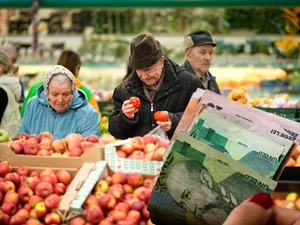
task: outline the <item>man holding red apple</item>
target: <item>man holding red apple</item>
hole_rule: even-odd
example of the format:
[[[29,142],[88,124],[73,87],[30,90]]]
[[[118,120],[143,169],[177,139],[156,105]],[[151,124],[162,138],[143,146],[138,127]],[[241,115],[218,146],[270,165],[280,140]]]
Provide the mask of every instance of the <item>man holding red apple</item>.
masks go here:
[[[166,132],[170,139],[193,93],[198,87],[203,88],[201,82],[193,75],[173,61],[163,56],[162,48],[159,42],[154,38],[152,34],[141,34],[133,38],[130,45],[129,65],[133,70],[130,76],[116,87],[113,94],[114,110],[110,116],[109,127],[109,132],[117,138],[124,139],[135,136],[143,136],[158,125]],[[168,114],[168,119],[165,121],[155,121],[154,114],[158,111],[166,111]],[[140,100],[140,105],[136,104],[137,98]]]

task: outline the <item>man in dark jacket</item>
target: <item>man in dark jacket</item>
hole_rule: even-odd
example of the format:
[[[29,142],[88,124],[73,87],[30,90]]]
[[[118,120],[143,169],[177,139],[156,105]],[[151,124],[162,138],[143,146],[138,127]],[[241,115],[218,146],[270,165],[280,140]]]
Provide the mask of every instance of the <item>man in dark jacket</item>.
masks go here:
[[[170,139],[193,93],[198,87],[203,88],[201,81],[171,60],[166,58],[162,54],[161,44],[149,33],[147,34],[141,34],[133,38],[130,45],[130,50],[129,65],[133,70],[132,74],[115,88],[113,95],[114,110],[110,116],[109,125],[109,132],[114,136],[121,139],[137,136],[143,136],[158,125],[166,132]],[[158,111],[168,111],[168,121],[164,122],[156,122],[154,119],[154,113]],[[130,103],[129,98],[135,96],[141,100],[141,106],[137,109]]]
[[[184,49],[186,57],[186,60],[182,66],[195,75],[200,79],[205,89],[209,90],[218,94],[220,94],[219,88],[216,82],[216,78],[209,72],[210,65],[214,54],[214,48],[217,44],[213,41],[212,37],[208,31],[204,30],[200,30],[191,33],[184,37]]]

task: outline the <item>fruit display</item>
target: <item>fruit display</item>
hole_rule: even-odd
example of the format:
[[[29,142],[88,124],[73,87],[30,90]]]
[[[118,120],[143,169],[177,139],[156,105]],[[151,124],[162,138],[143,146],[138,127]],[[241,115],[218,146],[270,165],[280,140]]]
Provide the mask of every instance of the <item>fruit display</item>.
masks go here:
[[[78,217],[70,220],[69,224],[84,224],[85,220],[90,224],[107,225],[113,224],[118,225],[138,225],[143,224],[148,225],[152,224],[151,222],[149,213],[146,207],[151,195],[152,189],[155,183],[155,178],[151,177],[145,177],[138,173],[127,174],[119,172],[99,179],[94,187],[93,191],[87,198],[83,206],[83,211],[84,217]]]
[[[10,144],[10,148],[17,154],[21,154],[42,156],[69,157],[79,157],[89,149],[93,147],[99,147],[106,144],[114,141],[115,140],[110,134],[103,135],[99,138],[95,135],[91,135],[84,138],[79,134],[71,134],[67,135],[64,139],[60,140],[53,140],[52,134],[48,132],[44,132],[39,135],[23,133],[18,134]]]
[[[72,176],[67,170],[61,170],[55,171],[51,169],[37,170],[33,170],[26,166],[21,166],[13,170],[11,165],[8,162],[4,161],[0,163],[0,224],[14,225],[29,224],[31,225],[36,224],[40,224],[39,220],[44,219],[44,224],[61,224],[61,217],[56,213],[52,211],[52,210],[57,208],[68,187],[72,180]]]
[[[285,199],[279,198],[273,198],[273,204],[274,206],[283,208],[295,210],[300,211],[300,198],[297,192],[291,192],[286,195]]]
[[[163,161],[163,157],[168,147],[169,141],[164,139],[159,140],[155,135],[149,134],[147,134],[142,137],[141,136],[137,136],[133,138],[129,141],[117,147],[117,155],[122,158],[135,159],[146,160],[159,161]]]

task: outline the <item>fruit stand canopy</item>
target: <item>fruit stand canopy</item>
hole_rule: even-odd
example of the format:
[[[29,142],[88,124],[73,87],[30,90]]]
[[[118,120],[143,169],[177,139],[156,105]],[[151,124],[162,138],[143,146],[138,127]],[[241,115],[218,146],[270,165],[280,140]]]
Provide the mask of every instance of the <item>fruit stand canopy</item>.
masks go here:
[[[300,6],[300,0],[272,0],[274,1],[266,0],[202,0],[63,0],[65,1],[57,0],[39,0],[40,7],[159,7],[163,6],[168,7],[202,7],[233,7],[264,6],[268,7],[281,6]],[[16,8],[31,7],[32,0],[0,0],[0,8]]]

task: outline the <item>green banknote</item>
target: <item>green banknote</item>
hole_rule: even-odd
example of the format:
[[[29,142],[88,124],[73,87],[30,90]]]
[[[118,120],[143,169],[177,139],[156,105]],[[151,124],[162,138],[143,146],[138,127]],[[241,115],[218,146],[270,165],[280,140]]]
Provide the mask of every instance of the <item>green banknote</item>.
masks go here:
[[[273,177],[285,156],[290,146],[286,146],[276,143],[269,139],[248,130],[224,118],[220,113],[215,110],[207,108],[204,108],[194,121],[189,130],[190,136],[198,140],[205,142],[212,147],[219,151],[257,171],[271,178]]]
[[[215,225],[222,224],[234,207],[257,193],[262,192],[272,193],[276,186],[276,182],[239,162],[238,162],[214,149],[204,143],[196,140],[184,133],[180,133],[174,143],[172,149],[165,162],[152,193],[148,206],[151,215],[151,219],[154,223],[161,224],[186,224]]]

